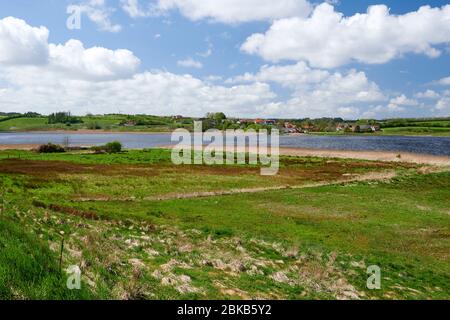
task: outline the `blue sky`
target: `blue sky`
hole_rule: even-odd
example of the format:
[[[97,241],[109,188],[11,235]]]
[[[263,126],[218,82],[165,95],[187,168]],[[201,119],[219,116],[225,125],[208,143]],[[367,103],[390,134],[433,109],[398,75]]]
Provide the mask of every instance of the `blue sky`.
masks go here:
[[[450,116],[450,1],[383,1],[330,1],[280,0],[284,8],[265,0],[213,0],[207,7],[199,0],[38,0],[0,1],[0,92],[0,111],[19,111],[34,110],[45,113],[63,109],[81,114],[86,112],[103,113],[122,111],[132,113],[201,115],[213,111],[223,111],[232,116],[297,117],[341,116],[347,118],[422,116]],[[67,8],[71,5],[79,6],[81,14],[81,29],[67,29]],[[37,36],[40,25],[48,31],[47,39]],[[42,58],[37,56],[35,47],[43,48]],[[378,10],[367,13],[370,6],[377,6]],[[66,45],[72,39],[78,40],[77,44]],[[384,12],[380,5],[385,5],[390,9]],[[19,59],[23,55],[34,59]],[[420,6],[431,6],[423,10]]]

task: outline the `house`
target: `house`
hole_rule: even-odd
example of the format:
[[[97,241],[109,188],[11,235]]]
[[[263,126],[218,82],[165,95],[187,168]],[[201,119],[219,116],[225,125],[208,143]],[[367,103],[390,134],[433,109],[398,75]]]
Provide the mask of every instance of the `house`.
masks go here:
[[[175,120],[183,119],[183,116],[181,115],[176,115],[171,118]]]
[[[277,121],[273,119],[268,119],[270,120],[266,120],[265,123],[267,125],[276,125]]]
[[[258,119],[254,120],[255,125],[256,124],[265,125],[276,125],[276,120],[270,119],[271,120],[263,119]]]
[[[366,133],[380,131],[380,126],[378,125],[354,125],[352,128],[352,130],[353,132]]]
[[[339,123],[336,128],[336,131],[340,132],[345,131],[351,127],[348,123]]]
[[[124,124],[123,122],[123,126],[128,127],[136,126],[137,122],[133,120],[130,120],[126,121]]]
[[[296,125],[293,124],[289,122],[285,122],[284,124],[284,128],[289,129],[295,129],[297,128]]]
[[[241,119],[236,122],[239,124],[245,124],[254,123],[254,120],[252,119]]]

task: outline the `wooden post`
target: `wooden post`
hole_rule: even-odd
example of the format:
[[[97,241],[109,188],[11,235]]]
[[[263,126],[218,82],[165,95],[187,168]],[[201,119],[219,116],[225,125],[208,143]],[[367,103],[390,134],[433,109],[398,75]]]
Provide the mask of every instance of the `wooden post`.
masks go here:
[[[60,251],[60,255],[59,266],[60,274],[62,274],[62,262],[63,258],[64,242],[64,237],[62,237],[61,247]]]

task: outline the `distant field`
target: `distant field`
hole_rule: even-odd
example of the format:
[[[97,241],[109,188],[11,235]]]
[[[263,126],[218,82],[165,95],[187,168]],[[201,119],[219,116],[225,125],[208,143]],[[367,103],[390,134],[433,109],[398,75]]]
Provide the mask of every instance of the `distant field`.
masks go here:
[[[171,132],[178,128],[185,128],[189,130],[193,129],[193,118],[175,119],[171,117],[165,117],[145,115],[129,117],[125,115],[100,115],[96,116],[87,116],[79,117],[83,123],[74,123],[69,125],[61,123],[57,124],[48,124],[47,117],[31,118],[19,118],[2,121],[5,117],[0,117],[0,131],[7,131],[18,132],[23,131],[70,130],[91,130],[119,132]],[[414,119],[406,119],[397,121],[391,120],[383,123],[382,131],[374,133],[351,133],[331,131],[332,132],[312,132],[312,134],[325,135],[419,135],[450,136],[450,120],[441,120],[443,119],[421,121]]]
[[[318,298],[327,299],[448,299],[450,295],[450,211],[450,172],[440,172],[410,164],[314,158],[282,157],[279,177],[263,177],[256,166],[174,166],[170,163],[170,150],[145,150],[109,155],[98,155],[77,153],[44,155],[19,151],[0,152],[0,193],[1,197],[0,246],[7,249],[0,252],[0,298],[16,298],[191,299],[249,299],[253,298],[298,299]],[[79,292],[64,290],[64,276],[59,277],[58,264],[62,236],[65,240],[63,266],[81,265],[83,290]],[[379,265],[382,271],[382,290],[368,290],[366,268],[370,265]],[[287,185],[305,188],[250,192],[230,195],[219,195],[220,191],[283,186]],[[374,180],[363,182],[342,182],[371,174]],[[197,196],[208,191],[217,191],[217,196]],[[377,181],[379,175],[396,178]],[[176,199],[182,195],[191,195],[184,199]],[[311,183],[325,184],[313,187]]]
[[[89,116],[81,117],[83,123],[71,124],[72,125],[60,124],[48,124],[48,120],[46,117],[34,118],[19,118],[2,121],[0,117],[0,131],[22,131],[55,130],[91,130],[122,131],[134,131],[157,132],[165,132],[170,131],[177,127],[171,119],[147,116],[145,119],[154,124],[146,125],[125,126],[120,123],[126,119],[126,116],[121,116]],[[162,118],[166,122],[160,122]],[[159,121],[154,120],[159,118]]]
[[[10,131],[29,130],[33,130],[40,129],[44,128],[48,126],[47,122],[47,118],[18,118],[16,119],[11,119],[6,121],[0,122],[0,131]]]
[[[442,135],[450,135],[450,127],[400,127],[396,127],[394,128],[383,128],[383,133],[386,134],[421,134]]]

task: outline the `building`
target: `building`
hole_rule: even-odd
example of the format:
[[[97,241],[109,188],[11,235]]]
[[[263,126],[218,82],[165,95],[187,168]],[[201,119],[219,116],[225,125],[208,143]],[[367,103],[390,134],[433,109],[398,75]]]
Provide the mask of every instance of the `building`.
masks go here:
[[[380,131],[380,126],[378,125],[354,125],[352,129],[353,132],[366,133],[375,132]]]

